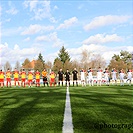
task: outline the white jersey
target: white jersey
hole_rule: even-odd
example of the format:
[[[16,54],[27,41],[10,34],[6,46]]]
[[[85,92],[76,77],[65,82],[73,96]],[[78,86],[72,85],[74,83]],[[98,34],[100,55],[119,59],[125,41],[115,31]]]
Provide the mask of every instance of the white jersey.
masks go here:
[[[105,70],[104,74],[105,80],[108,81],[109,81],[109,72],[106,72]]]
[[[117,80],[116,75],[117,72],[114,70],[112,70],[112,80]]]
[[[97,73],[97,80],[102,80],[102,70],[98,70]]]
[[[81,81],[85,80],[85,71],[82,70],[80,71],[81,75]]]
[[[130,79],[131,81],[132,77],[132,71],[128,71],[127,75],[127,79]]]
[[[93,80],[92,71],[93,70],[88,70],[88,77],[87,75],[88,79],[89,80]]]
[[[119,74],[120,78],[120,80],[124,80],[124,76],[125,76],[124,72],[120,72]]]

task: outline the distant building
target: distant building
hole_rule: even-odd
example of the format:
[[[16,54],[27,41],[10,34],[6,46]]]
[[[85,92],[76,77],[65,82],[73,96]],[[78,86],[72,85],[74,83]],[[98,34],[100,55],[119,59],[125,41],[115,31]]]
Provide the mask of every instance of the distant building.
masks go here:
[[[31,70],[33,73],[34,71],[36,60],[32,60],[32,61],[24,66],[21,67],[24,68],[26,71]]]
[[[33,59],[32,61],[24,66],[22,66],[22,70],[24,67],[25,71],[32,70],[30,71],[34,72],[35,64],[35,63],[38,61]],[[45,64],[45,68],[49,71],[50,71],[50,67],[49,66]]]

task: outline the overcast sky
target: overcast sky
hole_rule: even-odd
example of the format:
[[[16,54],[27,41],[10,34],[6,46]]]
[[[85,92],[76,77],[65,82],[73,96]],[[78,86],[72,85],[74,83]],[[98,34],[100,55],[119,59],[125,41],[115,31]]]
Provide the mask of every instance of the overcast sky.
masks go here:
[[[104,57],[106,61],[109,61],[114,54],[118,54],[122,50],[133,51],[133,0],[112,0],[108,1],[92,0],[50,0],[52,1],[46,0],[14,0],[10,1],[6,0],[2,0],[0,3],[0,64],[4,64],[8,60],[12,65],[17,61],[23,62],[25,58],[36,59],[39,53],[41,52],[43,56],[45,61],[53,61],[57,56],[59,49],[64,45],[70,55],[72,59],[77,59],[81,53],[85,48],[89,52],[100,53],[102,57]]]

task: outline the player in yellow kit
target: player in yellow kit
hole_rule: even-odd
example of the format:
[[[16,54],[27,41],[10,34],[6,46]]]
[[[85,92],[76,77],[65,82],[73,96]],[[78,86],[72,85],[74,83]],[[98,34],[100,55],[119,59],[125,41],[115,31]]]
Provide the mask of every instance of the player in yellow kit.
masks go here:
[[[32,74],[31,70],[29,70],[28,75],[28,84],[30,88],[32,86],[33,78],[33,72]]]
[[[40,86],[40,72],[38,70],[35,72],[36,82],[36,87],[39,86]]]
[[[3,89],[4,85],[4,73],[1,69],[0,72],[0,87],[2,87]]]
[[[45,68],[42,72],[43,80],[44,87],[46,83],[48,87],[47,73],[46,69]]]
[[[20,83],[19,85],[19,71],[15,68],[14,72],[13,76],[14,74],[14,85],[16,88],[16,83],[17,83],[19,87]]]
[[[52,71],[51,70],[50,77],[50,85],[51,87],[53,83],[54,87],[56,84],[55,80],[56,74]]]
[[[21,78],[21,86],[24,87],[25,87],[26,74],[25,70],[23,69],[21,73],[20,72]]]
[[[11,77],[12,73],[11,73],[9,68],[8,67],[6,74],[6,82],[7,80],[6,84],[7,88],[9,83],[10,87],[11,87]]]

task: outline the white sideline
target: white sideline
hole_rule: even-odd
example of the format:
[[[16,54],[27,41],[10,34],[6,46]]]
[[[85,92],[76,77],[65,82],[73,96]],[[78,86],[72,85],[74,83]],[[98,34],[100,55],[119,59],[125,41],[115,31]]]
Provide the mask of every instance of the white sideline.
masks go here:
[[[63,130],[62,128],[63,132],[64,133],[73,133],[73,129],[72,118],[71,107],[70,98],[69,91],[69,87],[67,87],[66,99],[65,108],[64,116],[63,125]]]

